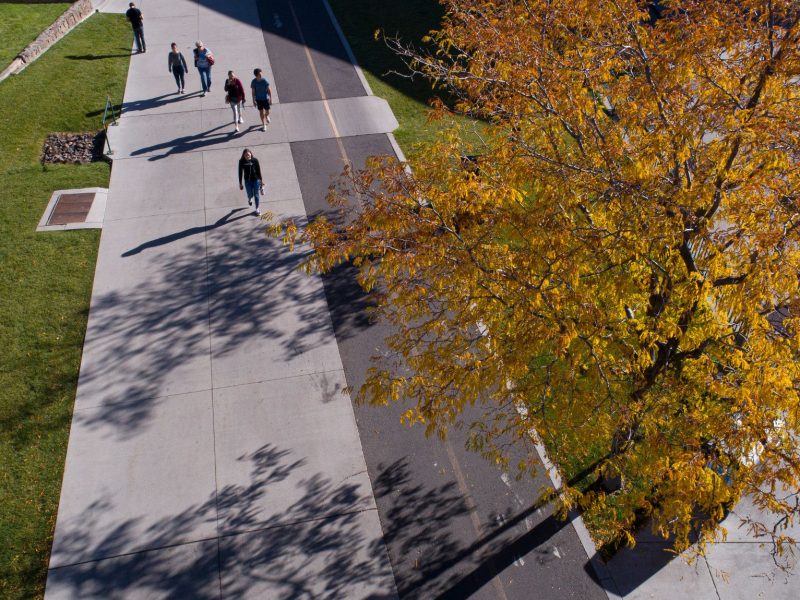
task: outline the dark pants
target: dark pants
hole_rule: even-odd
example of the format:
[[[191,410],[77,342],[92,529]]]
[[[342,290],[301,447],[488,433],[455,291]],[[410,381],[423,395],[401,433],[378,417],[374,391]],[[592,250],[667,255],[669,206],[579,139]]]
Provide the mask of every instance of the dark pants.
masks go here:
[[[185,74],[184,70],[182,66],[172,66],[172,72],[179,90],[184,89],[185,87]]]
[[[138,51],[143,53],[146,49],[143,30],[143,26],[133,29],[135,39]]]

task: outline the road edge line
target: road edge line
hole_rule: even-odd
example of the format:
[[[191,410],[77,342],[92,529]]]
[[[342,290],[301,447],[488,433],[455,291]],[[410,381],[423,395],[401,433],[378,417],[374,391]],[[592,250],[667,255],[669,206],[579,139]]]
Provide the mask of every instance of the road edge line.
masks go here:
[[[328,1],[329,0],[321,0],[342,44],[351,63],[355,69],[356,73],[364,88],[368,96],[374,96],[373,92],[363,73],[363,71],[359,64],[345,35]]]
[[[606,596],[611,600],[622,600],[622,596],[610,570],[600,557],[598,550],[586,527],[581,515],[574,509],[569,512],[569,520],[575,531],[591,565],[594,570]],[[550,459],[544,446],[537,432],[533,429],[530,433],[537,453],[555,489],[559,490],[562,486],[562,481],[559,473]]]

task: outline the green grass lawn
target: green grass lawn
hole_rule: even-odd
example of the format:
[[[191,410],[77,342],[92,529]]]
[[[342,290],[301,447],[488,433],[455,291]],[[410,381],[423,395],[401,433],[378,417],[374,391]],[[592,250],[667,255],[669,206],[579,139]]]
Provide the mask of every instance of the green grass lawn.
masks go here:
[[[119,48],[130,47],[131,31],[122,15],[93,15],[19,75],[0,82],[0,218],[0,386],[0,529],[0,598],[30,598],[42,596],[56,514],[99,239],[99,230],[38,233],[34,231],[54,189],[108,186],[110,171],[108,164],[48,166],[44,171],[38,162],[44,137],[49,133],[98,131],[105,98],[122,99],[129,59]],[[58,88],[43,94],[55,81]],[[91,56],[113,55],[94,61]],[[46,4],[27,7],[38,10]],[[0,15],[8,5],[0,5]]]
[[[45,29],[50,25],[71,5],[67,2],[28,5],[22,4],[0,4],[0,72],[4,69],[28,43],[32,41]]]

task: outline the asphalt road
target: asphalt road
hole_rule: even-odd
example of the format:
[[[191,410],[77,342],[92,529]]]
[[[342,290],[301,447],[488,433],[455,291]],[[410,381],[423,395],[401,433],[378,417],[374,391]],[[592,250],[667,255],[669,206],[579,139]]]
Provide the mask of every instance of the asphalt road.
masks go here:
[[[360,437],[380,514],[381,524],[401,598],[601,599],[607,596],[594,580],[588,559],[571,525],[553,519],[548,508],[537,508],[534,504],[540,490],[549,483],[543,472],[538,479],[517,481],[477,455],[465,449],[465,433],[454,429],[446,442],[426,438],[421,428],[401,427],[399,417],[406,407],[401,402],[387,408],[355,405]],[[258,3],[266,43],[281,103],[329,98],[362,96],[366,94],[319,0],[278,0]],[[324,278],[325,291],[348,384],[356,390],[363,382],[372,357],[382,354],[389,329],[385,324],[369,322],[364,311],[368,304],[355,281],[353,269],[341,268]],[[313,215],[329,210],[325,197],[330,183],[344,168],[344,155],[358,169],[371,154],[394,154],[387,135],[370,135],[290,144],[307,213]]]

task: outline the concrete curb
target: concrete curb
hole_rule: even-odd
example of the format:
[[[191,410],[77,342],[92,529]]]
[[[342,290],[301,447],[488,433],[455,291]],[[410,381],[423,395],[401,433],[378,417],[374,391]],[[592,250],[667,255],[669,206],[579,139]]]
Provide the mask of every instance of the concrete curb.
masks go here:
[[[569,512],[569,520],[573,526],[595,572],[609,600],[622,600],[622,595],[618,592],[618,587],[610,571],[600,557],[598,550],[579,513],[574,510]],[[531,431],[531,435],[537,452],[556,491],[561,489],[563,483],[559,473],[550,459],[538,433]]]
[[[358,62],[346,37],[330,5],[328,0],[322,0],[324,6],[345,50],[351,63],[355,69],[358,77],[368,95],[372,96],[374,94],[369,84],[364,75],[363,71]],[[389,132],[387,135],[391,145],[397,157],[401,162],[406,163],[407,160],[393,133]]]

